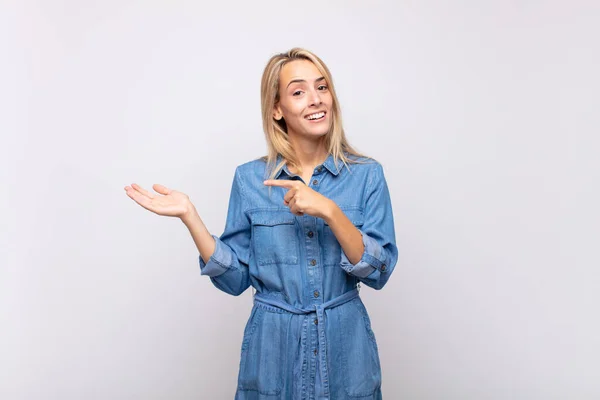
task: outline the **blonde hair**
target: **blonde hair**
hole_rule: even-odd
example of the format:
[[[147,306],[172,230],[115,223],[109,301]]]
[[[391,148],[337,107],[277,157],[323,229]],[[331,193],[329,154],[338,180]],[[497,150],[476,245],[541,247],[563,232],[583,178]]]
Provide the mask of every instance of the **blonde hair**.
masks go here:
[[[280,98],[279,93],[280,73],[284,65],[294,60],[307,60],[313,63],[325,79],[333,100],[331,112],[332,122],[330,130],[324,138],[327,152],[332,155],[336,166],[340,159],[348,168],[348,163],[357,163],[361,162],[348,157],[350,155],[365,157],[353,148],[347,141],[342,124],[341,111],[330,71],[322,60],[313,53],[305,49],[296,47],[284,53],[280,53],[271,57],[264,70],[261,82],[261,105],[263,124],[263,128],[266,138],[268,149],[268,155],[261,158],[267,162],[267,168],[269,172],[269,179],[273,179],[285,164],[300,170],[301,167],[291,144],[288,139],[287,128],[284,120],[279,121],[274,118],[273,113],[274,108]],[[278,154],[282,156],[282,161],[276,166]]]

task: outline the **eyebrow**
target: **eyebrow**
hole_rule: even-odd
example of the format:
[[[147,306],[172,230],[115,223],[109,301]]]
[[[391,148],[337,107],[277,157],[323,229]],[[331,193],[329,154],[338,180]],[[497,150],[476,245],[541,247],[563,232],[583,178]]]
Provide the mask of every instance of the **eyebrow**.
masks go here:
[[[302,79],[295,79],[291,81],[290,81],[286,87],[286,88],[290,86],[293,83],[306,82],[306,80]],[[319,78],[315,79],[315,83],[318,82],[325,80],[326,79],[322,76]]]

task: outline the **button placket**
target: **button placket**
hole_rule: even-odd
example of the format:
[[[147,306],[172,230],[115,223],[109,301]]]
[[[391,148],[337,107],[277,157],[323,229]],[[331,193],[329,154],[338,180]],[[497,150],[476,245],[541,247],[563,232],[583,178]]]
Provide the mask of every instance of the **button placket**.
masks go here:
[[[320,355],[320,371],[317,372],[321,374],[321,379],[323,387],[323,393],[325,396],[329,396],[329,387],[328,372],[326,356],[326,352],[327,346],[325,334],[325,328],[323,324],[319,324],[317,327],[318,342],[318,346]],[[317,305],[316,311],[317,319],[323,322],[325,317],[323,308]]]
[[[306,215],[302,217],[304,223],[303,225],[305,253],[306,272],[308,280],[308,284],[306,290],[314,289],[320,287],[322,278],[318,266],[319,245],[317,239],[316,217]]]

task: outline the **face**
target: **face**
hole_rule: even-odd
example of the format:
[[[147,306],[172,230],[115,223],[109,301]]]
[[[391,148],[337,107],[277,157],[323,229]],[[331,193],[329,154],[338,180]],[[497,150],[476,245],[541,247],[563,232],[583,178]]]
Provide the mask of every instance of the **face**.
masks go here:
[[[288,134],[314,138],[322,137],[329,132],[331,125],[331,120],[332,97],[329,91],[328,83],[313,63],[307,60],[296,60],[285,64],[280,73],[279,100],[274,109],[274,117],[279,120],[283,118],[287,126]]]

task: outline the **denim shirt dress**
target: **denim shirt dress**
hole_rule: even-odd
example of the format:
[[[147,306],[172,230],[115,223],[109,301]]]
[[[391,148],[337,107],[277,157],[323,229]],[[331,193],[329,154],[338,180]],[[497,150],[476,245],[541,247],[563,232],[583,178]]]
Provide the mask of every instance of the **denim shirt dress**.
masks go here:
[[[336,165],[331,154],[324,163],[316,167],[307,185],[335,202],[361,233],[364,245],[364,252],[359,262],[351,264],[332,231],[323,219],[308,215],[296,216],[282,203],[287,188],[264,186],[263,181],[268,179],[265,160],[259,159],[242,164],[236,168],[230,196],[225,229],[220,237],[215,236],[216,248],[207,264],[199,257],[201,274],[209,276],[215,287],[231,295],[239,295],[251,285],[255,289],[254,304],[243,335],[237,387],[235,398],[239,400],[304,400],[381,399],[381,370],[377,344],[367,311],[358,294],[359,283],[380,290],[386,283],[395,267],[398,255],[390,197],[382,167],[376,160],[363,158],[364,164],[348,164],[348,169],[340,160]],[[285,165],[275,179],[304,180],[298,175],[292,174]]]

